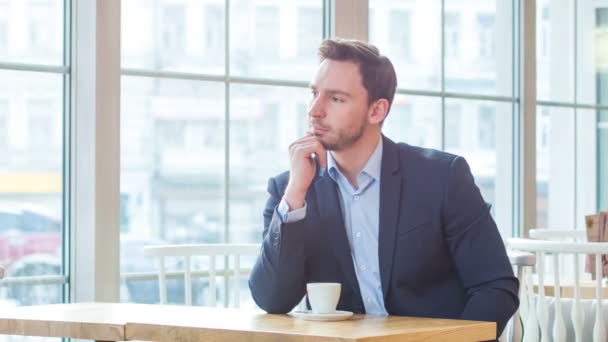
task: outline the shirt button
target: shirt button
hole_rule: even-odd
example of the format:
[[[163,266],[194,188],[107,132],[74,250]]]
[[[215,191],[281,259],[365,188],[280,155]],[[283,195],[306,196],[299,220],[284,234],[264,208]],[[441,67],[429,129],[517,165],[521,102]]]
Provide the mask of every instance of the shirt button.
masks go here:
[[[354,200],[359,200],[359,196],[357,195],[355,195],[354,198]]]
[[[356,236],[358,239],[361,235],[361,232],[356,232]]]
[[[366,270],[366,266],[364,265],[363,265],[360,267],[362,271],[365,271]]]

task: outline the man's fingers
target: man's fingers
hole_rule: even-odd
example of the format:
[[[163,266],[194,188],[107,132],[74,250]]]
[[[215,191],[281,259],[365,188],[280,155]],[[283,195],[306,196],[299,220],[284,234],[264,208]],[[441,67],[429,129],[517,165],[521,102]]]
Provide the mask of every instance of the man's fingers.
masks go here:
[[[305,136],[296,140],[289,145],[289,149],[291,150],[294,147],[298,145],[303,143],[307,143],[317,141],[317,138],[313,135],[308,135],[306,136]]]
[[[317,137],[308,132],[305,136],[293,142],[289,147],[290,152],[292,155],[299,154],[303,154],[307,158],[313,158],[313,155],[315,155],[319,162],[320,168],[326,168],[327,164],[327,160],[326,151],[322,144],[319,141]]]
[[[313,152],[317,153],[317,155],[319,151],[318,147],[319,143],[314,141],[312,142],[300,143],[294,146],[294,152],[303,153],[306,157],[310,157]]]

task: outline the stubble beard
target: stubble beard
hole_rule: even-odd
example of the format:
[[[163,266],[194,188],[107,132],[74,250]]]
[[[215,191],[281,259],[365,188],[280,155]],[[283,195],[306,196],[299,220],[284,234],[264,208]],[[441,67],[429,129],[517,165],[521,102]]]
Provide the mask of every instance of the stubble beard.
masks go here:
[[[337,138],[332,141],[324,141],[320,139],[321,144],[326,150],[333,151],[341,151],[353,146],[356,142],[360,140],[364,133],[365,128],[366,126],[364,121],[360,125],[353,130],[342,129],[337,132]]]

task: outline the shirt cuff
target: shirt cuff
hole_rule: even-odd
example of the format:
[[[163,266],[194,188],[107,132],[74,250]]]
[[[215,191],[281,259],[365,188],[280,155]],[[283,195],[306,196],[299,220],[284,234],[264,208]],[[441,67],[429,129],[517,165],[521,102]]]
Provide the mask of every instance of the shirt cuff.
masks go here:
[[[289,211],[289,206],[283,197],[279,205],[277,211],[281,219],[282,223],[290,223],[299,221],[304,219],[306,215],[306,211],[307,205],[305,201],[304,207]]]

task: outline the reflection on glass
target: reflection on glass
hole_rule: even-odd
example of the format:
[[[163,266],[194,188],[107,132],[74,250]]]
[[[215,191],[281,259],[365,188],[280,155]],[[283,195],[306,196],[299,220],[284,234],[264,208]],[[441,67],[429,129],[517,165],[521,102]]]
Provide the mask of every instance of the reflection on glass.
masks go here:
[[[602,208],[602,198],[605,198],[606,172],[605,166],[607,151],[606,137],[602,122],[602,112],[592,109],[585,109],[577,108],[575,113],[576,117],[576,134],[574,143],[576,150],[576,155],[575,166],[576,170],[575,179],[575,198],[576,202],[575,211],[575,222],[574,226],[578,229],[585,229],[584,216],[597,212],[598,208]]]
[[[310,90],[306,89],[260,86],[235,85],[231,89],[230,116],[230,242],[238,243],[247,242],[261,242],[263,228],[262,211],[268,198],[267,187],[267,179],[288,170],[288,145],[308,132],[307,107]]]
[[[405,142],[412,145],[439,149],[441,146],[441,103],[439,98],[404,95],[398,94],[395,97],[389,114],[384,123],[382,128],[383,134],[396,142]]]
[[[158,79],[122,76],[121,131],[121,270],[136,272],[146,271],[147,262],[143,256],[143,246],[148,244],[169,243],[214,243],[223,241],[224,223],[224,181],[225,151],[224,132],[225,128],[224,97],[224,83]],[[134,254],[127,260],[128,253]]]
[[[539,100],[574,102],[574,1],[552,0],[538,0],[536,12],[537,32],[537,47],[536,51],[537,57],[537,96]]]
[[[0,165],[0,264],[5,266],[8,277],[55,275],[61,274],[62,236],[62,138],[63,131],[62,96],[62,75],[56,74],[10,71],[0,71],[0,154],[2,161]],[[6,301],[7,305],[26,305],[62,302],[61,285],[14,285],[0,290],[0,300]]]
[[[64,5],[63,1],[47,0],[26,1],[22,0],[0,0],[0,62],[60,65],[62,66]]]
[[[323,13],[321,0],[313,1],[308,0],[286,1],[273,0],[269,1],[243,0],[235,0],[230,2],[231,7],[230,46],[231,75],[239,76],[299,80],[309,81],[317,63],[317,50],[323,36]]]
[[[471,1],[445,0],[445,20],[444,24],[445,36],[445,89],[450,92],[491,95],[512,96],[513,66],[512,52],[513,48],[513,24],[512,1],[506,0],[477,0]]]
[[[207,0],[188,0],[179,2],[168,0],[127,0],[122,2],[121,9],[122,21],[121,40],[122,68],[137,68],[215,74],[224,73],[225,47],[225,6],[223,1]]]
[[[467,160],[477,184],[485,201],[492,204],[492,213],[497,223],[500,232],[503,237],[512,237],[512,182],[513,178],[512,169],[512,152],[513,147],[512,134],[513,127],[512,104],[499,102],[446,99],[445,126],[445,137],[446,151],[462,156]]]
[[[575,219],[575,169],[574,110],[568,108],[538,106],[537,111],[536,145],[537,185],[537,226],[543,228],[549,227],[555,229],[572,229]]]
[[[598,3],[591,1],[577,1],[579,18],[577,22],[577,71],[577,100],[579,103],[608,105],[608,5]]]
[[[440,90],[441,86],[441,60],[440,56],[441,46],[441,33],[440,29],[441,11],[441,2],[437,0],[414,1],[371,0],[369,12],[369,41],[378,47],[381,53],[389,57],[394,65],[397,75],[399,88],[411,89]]]
[[[608,210],[608,111],[600,111],[598,114],[598,138],[597,142],[599,159],[598,161],[599,165],[598,170],[598,183],[599,199],[598,208],[601,210]]]

